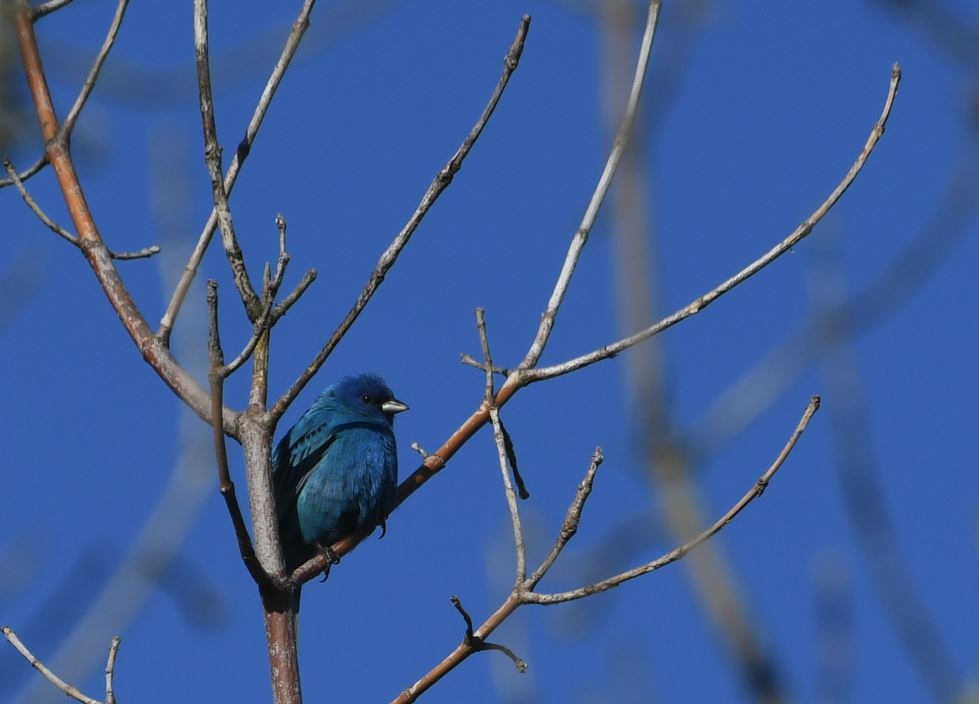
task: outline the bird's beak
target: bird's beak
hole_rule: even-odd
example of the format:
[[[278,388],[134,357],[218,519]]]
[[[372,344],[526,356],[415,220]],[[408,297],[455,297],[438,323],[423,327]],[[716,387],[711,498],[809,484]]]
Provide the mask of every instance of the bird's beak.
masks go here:
[[[380,409],[386,413],[393,414],[399,413],[410,409],[407,405],[397,400],[393,399],[383,403]]]

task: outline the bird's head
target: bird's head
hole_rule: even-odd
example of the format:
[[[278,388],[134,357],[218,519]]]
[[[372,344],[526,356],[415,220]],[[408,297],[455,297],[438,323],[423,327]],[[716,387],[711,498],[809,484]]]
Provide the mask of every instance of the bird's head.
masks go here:
[[[347,413],[373,420],[381,420],[393,426],[394,415],[403,411],[408,410],[408,406],[395,398],[393,393],[380,376],[375,374],[366,373],[346,377],[325,390],[323,396],[327,397],[329,406]]]

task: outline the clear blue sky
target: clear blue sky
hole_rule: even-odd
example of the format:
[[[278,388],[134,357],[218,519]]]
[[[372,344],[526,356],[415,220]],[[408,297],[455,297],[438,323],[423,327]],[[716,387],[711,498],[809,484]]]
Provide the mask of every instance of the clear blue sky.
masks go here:
[[[323,2],[293,68],[282,85],[231,201],[252,274],[275,255],[275,213],[289,221],[292,284],[311,266],[320,279],[274,332],[271,379],[274,394],[288,386],[354,300],[376,260],[481,111],[522,13],[534,16],[524,56],[497,113],[456,180],[423,225],[359,323],[285,418],[291,424],[325,384],[351,371],[377,370],[412,410],[397,419],[402,477],[418,464],[412,441],[432,451],[479,405],[483,376],[458,362],[460,352],[479,353],[472,309],[485,307],[497,363],[514,365],[525,352],[610,143],[603,108],[603,34],[584,3],[540,2]],[[959,159],[977,161],[966,117],[975,104],[975,60],[956,59],[916,23],[875,2],[666,2],[653,57],[644,142],[664,313],[690,301],[782,239],[821,202],[850,166],[880,112],[894,60],[905,76],[887,133],[853,188],[811,238],[763,273],[662,338],[676,424],[701,418],[712,400],[804,322],[812,309],[808,280],[828,248],[839,250],[848,289],[864,290],[936,214]],[[187,538],[163,580],[123,629],[116,688],[126,701],[267,701],[270,689],[260,610],[216,487],[204,424],[190,417],[140,358],[76,250],[43,229],[10,188],[3,192],[5,272],[24,271],[31,285],[0,327],[5,463],[0,516],[0,617],[45,659],[89,604],[159,502],[186,441],[204,442],[186,510],[172,521]],[[870,420],[857,434],[869,443],[903,564],[962,681],[976,678],[979,500],[976,466],[979,220],[973,216],[950,254],[897,310],[857,339],[852,350]],[[705,511],[718,516],[747,489],[780,449],[812,393],[823,393],[823,409],[770,489],[717,540],[735,568],[746,602],[793,699],[816,699],[821,628],[816,612],[817,585],[827,570],[844,575],[853,701],[931,701],[887,618],[845,512],[831,414],[843,401],[816,367],[784,389],[774,404],[697,469]],[[509,527],[491,436],[484,430],[390,520],[386,538],[369,540],[304,597],[301,645],[306,701],[386,702],[444,657],[463,635],[449,595],[458,594],[478,623],[505,598],[513,574]],[[106,241],[118,250],[160,243],[172,258],[119,264],[149,321],[158,322],[165,303],[163,261],[177,267],[210,211],[193,74],[191,3],[132,3],[114,53],[73,140],[83,184]],[[582,604],[523,610],[495,635],[531,663],[522,676],[497,652],[472,657],[426,697],[435,702],[740,701],[745,691],[696,600],[682,563]],[[548,548],[596,444],[607,459],[578,536],[543,588],[570,588],[592,573],[622,522],[658,509],[663,496],[643,473],[623,358],[524,391],[504,410],[533,499],[523,504],[534,562]],[[219,135],[231,155],[298,4],[240,2],[211,8]],[[620,337],[611,218],[604,211],[583,258],[543,362],[555,363]],[[63,116],[115,5],[82,1],[40,23],[39,36]],[[0,650],[0,698],[20,702],[27,691],[63,700],[6,646]],[[222,257],[215,249],[203,268],[222,284],[224,348],[231,352],[248,337]],[[204,352],[201,288],[196,289],[175,335],[175,347],[192,368]],[[610,570],[653,558],[675,543],[655,518]],[[47,171],[29,184],[55,220],[68,221]],[[22,167],[39,153],[34,122],[11,154]],[[107,638],[99,638],[96,666],[77,684],[98,695]],[[228,404],[245,404],[244,377],[228,385]],[[978,20],[967,2],[946,3],[965,22]],[[230,446],[242,495],[240,453]]]

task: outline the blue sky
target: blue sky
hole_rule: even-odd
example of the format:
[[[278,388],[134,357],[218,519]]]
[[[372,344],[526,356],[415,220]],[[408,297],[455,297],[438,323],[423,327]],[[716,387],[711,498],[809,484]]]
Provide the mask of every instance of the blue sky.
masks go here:
[[[782,447],[812,393],[823,394],[823,409],[769,490],[716,540],[737,576],[747,609],[793,700],[817,700],[823,625],[815,607],[827,574],[839,577],[853,701],[931,701],[881,602],[843,502],[833,423],[843,423],[869,451],[903,567],[947,649],[958,681],[976,680],[979,492],[976,480],[977,222],[974,208],[960,227],[942,204],[958,163],[975,163],[975,72],[915,20],[872,2],[781,3],[665,2],[641,124],[660,312],[667,313],[705,292],[787,235],[826,197],[858,154],[885,98],[892,62],[900,61],[905,77],[887,132],[855,185],[806,242],[704,312],[660,337],[673,423],[683,429],[700,420],[714,399],[806,321],[813,309],[812,278],[830,259],[850,292],[864,291],[933,219],[932,237],[963,234],[923,282],[908,275],[883,298],[900,304],[854,340],[845,361],[858,381],[839,384],[811,366],[737,436],[722,443],[695,470],[705,514],[719,516],[750,486]],[[524,56],[496,114],[457,178],[426,220],[360,321],[283,420],[292,424],[324,385],[351,371],[377,370],[410,407],[396,427],[402,477],[418,465],[410,443],[436,449],[480,402],[483,375],[459,363],[460,352],[479,353],[472,309],[485,307],[495,361],[509,367],[524,355],[610,144],[604,99],[604,35],[583,3],[507,2],[325,2],[274,103],[231,201],[251,272],[275,256],[275,213],[289,219],[290,283],[314,266],[320,278],[274,332],[271,375],[273,394],[285,390],[350,306],[380,254],[480,113],[523,13],[534,16]],[[158,505],[188,443],[200,445],[166,523],[181,547],[162,579],[124,626],[88,631],[99,657],[77,684],[97,695],[108,634],[122,633],[116,686],[122,698],[161,703],[179,696],[262,702],[270,692],[260,609],[215,485],[207,432],[143,363],[77,252],[39,225],[11,188],[1,194],[8,254],[1,271],[23,273],[29,285],[0,327],[6,455],[0,521],[0,614],[42,658],[52,658]],[[386,538],[366,540],[324,583],[308,586],[303,604],[302,659],[306,700],[387,701],[431,668],[460,641],[463,626],[448,597],[458,595],[478,623],[505,598],[513,573],[508,520],[491,435],[483,429],[436,478],[391,517]],[[73,142],[83,184],[106,241],[117,250],[163,245],[164,257],[119,265],[151,324],[163,314],[169,268],[178,267],[210,211],[193,71],[191,3],[134,4]],[[475,655],[426,696],[431,702],[741,701],[746,691],[692,591],[682,562],[584,603],[519,611],[496,635],[531,664],[522,676],[497,652]],[[533,562],[545,555],[596,445],[607,457],[578,535],[542,588],[573,588],[605,558],[615,570],[655,557],[676,544],[658,517],[667,494],[647,478],[625,356],[523,391],[503,411],[533,498],[523,504]],[[239,2],[210,9],[219,136],[232,153],[298,4]],[[605,208],[583,256],[543,363],[556,363],[621,337],[613,216]],[[115,5],[81,1],[41,22],[37,31],[63,116]],[[0,699],[62,698],[7,649],[0,650]],[[222,254],[214,250],[201,273],[220,281],[225,352],[248,339]],[[178,354],[201,377],[203,288],[194,290],[173,339]],[[28,185],[55,220],[68,223],[52,175],[45,171]],[[39,151],[34,122],[10,153],[24,167]],[[865,398],[866,424],[838,415],[855,389]],[[621,556],[615,529],[650,514]],[[230,381],[226,402],[240,408],[247,398],[244,375]],[[975,7],[948,2],[962,22],[976,22]],[[230,445],[235,476],[244,492],[239,448]]]

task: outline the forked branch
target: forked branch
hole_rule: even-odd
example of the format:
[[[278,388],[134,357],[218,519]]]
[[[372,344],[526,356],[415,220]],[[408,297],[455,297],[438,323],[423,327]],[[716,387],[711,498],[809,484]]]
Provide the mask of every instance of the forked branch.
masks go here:
[[[13,630],[4,625],[2,632],[9,643],[48,681],[67,696],[83,704],[104,704],[101,701],[86,695],[74,686],[64,681],[47,667],[26,647]],[[113,681],[115,665],[121,639],[117,636],[112,639],[105,671],[105,683],[106,691],[105,704],[115,704]]]
[[[393,700],[392,704],[407,704],[414,701],[449,672],[473,654],[485,649],[486,638],[516,610],[526,604],[551,605],[584,598],[616,587],[624,583],[662,568],[681,559],[690,552],[722,531],[737,515],[762,494],[794,448],[820,405],[820,397],[814,396],[810,400],[795,429],[775,459],[741,498],[711,526],[689,541],[651,561],[597,582],[564,592],[548,593],[535,591],[536,585],[546,574],[576,531],[587,499],[591,492],[595,476],[603,458],[600,448],[595,451],[590,465],[569,508],[552,550],[531,577],[517,583],[499,608],[477,629],[473,630],[471,622],[466,613],[467,629],[462,642],[442,661]],[[519,554],[521,547],[515,543],[515,549]]]

